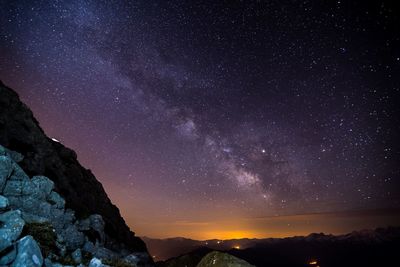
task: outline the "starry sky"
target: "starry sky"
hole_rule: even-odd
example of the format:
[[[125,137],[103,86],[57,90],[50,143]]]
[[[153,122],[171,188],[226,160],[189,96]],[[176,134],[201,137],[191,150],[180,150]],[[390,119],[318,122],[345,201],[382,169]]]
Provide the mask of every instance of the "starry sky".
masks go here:
[[[361,228],[400,224],[396,212],[400,207],[399,173],[400,145],[398,140],[400,129],[399,109],[400,73],[400,15],[393,1],[296,1],[292,0],[250,1],[19,1],[5,0],[0,3],[0,79],[18,92],[32,110],[47,134],[75,150],[81,163],[93,171],[130,226],[137,234],[155,237],[183,236],[201,239],[214,238],[285,236],[320,231],[339,233]]]

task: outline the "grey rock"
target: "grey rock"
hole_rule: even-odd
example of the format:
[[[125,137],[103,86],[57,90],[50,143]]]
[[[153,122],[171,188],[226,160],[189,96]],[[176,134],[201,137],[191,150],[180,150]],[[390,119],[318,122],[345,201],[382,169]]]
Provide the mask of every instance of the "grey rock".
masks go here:
[[[132,265],[137,266],[135,265],[146,266],[152,266],[150,257],[147,253],[141,252],[137,252],[130,254],[122,259],[124,260],[124,261]]]
[[[109,267],[109,265],[107,265],[103,264],[101,260],[97,258],[92,258],[92,260],[90,262],[88,267]]]
[[[11,177],[6,183],[4,188],[3,191],[3,195],[8,197],[9,196],[15,196],[32,195],[36,190],[35,185],[29,180],[19,180],[13,179],[12,181]]]
[[[12,262],[13,262],[17,254],[17,251],[15,245],[12,246],[7,249],[7,250],[2,252],[3,256],[0,259],[0,266],[7,265],[8,265]]]
[[[82,249],[85,251],[93,254],[95,252],[96,248],[96,247],[92,242],[88,241],[86,241],[83,246]]]
[[[11,207],[15,209],[20,209],[25,212],[36,214],[40,216],[42,212],[41,207],[42,201],[38,200],[38,199],[31,195],[27,195],[15,196],[9,195],[11,196],[8,196],[10,204]]]
[[[78,264],[82,262],[82,254],[81,249],[77,248],[79,249],[77,249],[71,253],[72,258],[75,262],[76,263]]]
[[[9,157],[5,156],[0,156],[0,194],[3,190],[7,180],[10,176],[12,172],[13,168],[12,161]]]
[[[27,175],[17,163],[13,162],[12,163],[12,168],[13,166],[12,172],[9,178],[9,179],[14,180],[29,180],[29,177]]]
[[[69,209],[67,209],[64,214],[64,221],[69,224],[72,223],[76,220],[75,216],[75,212],[73,210]]]
[[[14,267],[41,267],[43,264],[43,258],[39,247],[35,240],[34,240],[32,236],[26,236],[24,237],[18,241],[17,246],[17,254],[15,260],[12,264],[11,266]]]
[[[7,198],[5,197],[0,195],[0,212],[8,209],[9,206],[9,202]]]
[[[69,225],[63,232],[62,234],[65,239],[65,244],[68,250],[74,250],[82,246],[83,245],[85,241],[85,237],[83,233],[77,230],[76,226],[74,225]]]
[[[50,258],[45,258],[44,261],[44,267],[53,267],[53,264]]]
[[[230,254],[217,251],[213,251],[204,256],[198,264],[197,267],[206,267],[215,265],[216,266],[221,266],[240,267],[255,267],[254,265],[250,265],[249,263]]]
[[[15,151],[10,150],[0,145],[0,156],[6,156],[10,157],[13,161],[18,162],[22,161],[24,157],[23,155]]]
[[[76,222],[76,224],[77,228],[81,231],[86,231],[90,230],[90,220],[89,218],[85,218],[87,219],[80,220]]]
[[[41,202],[39,205],[39,209],[37,213],[40,216],[47,218],[51,218],[52,207],[50,203],[46,202]]]
[[[105,240],[105,236],[104,229],[105,223],[101,215],[95,214],[89,216],[90,221],[90,225],[93,230],[94,230],[99,234],[100,238],[100,244],[104,244]]]
[[[62,242],[56,241],[56,247],[58,248],[59,252],[59,254],[63,257],[65,256],[67,252],[67,248],[66,247]]]
[[[61,232],[64,227],[66,223],[68,223],[65,219],[65,215],[63,210],[52,207],[50,214],[50,219],[52,224],[54,228],[57,232]]]
[[[57,192],[53,191],[49,194],[49,195],[47,199],[49,203],[53,205],[56,208],[60,209],[64,209],[65,207],[65,201]]]
[[[13,151],[6,149],[7,151],[7,153],[12,160],[18,163],[19,162],[21,162],[24,158],[25,157],[21,154],[15,151]]]
[[[95,257],[103,259],[111,259],[117,257],[118,255],[114,252],[104,247],[97,247],[93,254]]]
[[[23,211],[22,212],[22,217],[26,223],[34,223],[32,222],[38,223],[42,223],[49,222],[49,219],[44,217],[38,216],[38,215]]]
[[[42,197],[43,200],[47,198],[47,196],[49,196],[54,187],[54,182],[52,181],[48,178],[44,176],[33,176],[31,180],[33,184],[35,184],[41,194],[42,195],[38,197]]]
[[[17,239],[20,235],[23,229],[25,223],[23,219],[21,217],[21,212],[18,210],[13,210],[0,214],[0,252],[1,252],[12,245]]]

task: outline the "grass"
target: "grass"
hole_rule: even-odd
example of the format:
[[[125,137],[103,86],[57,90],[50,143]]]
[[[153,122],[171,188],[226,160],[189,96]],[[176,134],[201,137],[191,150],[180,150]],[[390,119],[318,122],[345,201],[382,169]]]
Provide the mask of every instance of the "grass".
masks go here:
[[[58,251],[58,249],[56,245],[56,235],[54,229],[50,223],[48,222],[40,223],[35,222],[31,223],[26,223],[23,230],[23,235],[31,235],[38,243],[41,250],[42,254],[46,257],[51,253]]]

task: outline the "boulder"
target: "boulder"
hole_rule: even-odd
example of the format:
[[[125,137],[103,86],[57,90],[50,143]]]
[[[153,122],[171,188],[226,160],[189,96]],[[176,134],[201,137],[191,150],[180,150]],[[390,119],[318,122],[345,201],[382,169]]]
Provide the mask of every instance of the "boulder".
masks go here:
[[[101,260],[97,258],[94,258],[90,261],[89,266],[90,267],[109,267],[109,265],[107,265],[103,264]]]
[[[74,261],[74,262],[78,264],[82,262],[82,254],[81,249],[77,248],[79,249],[77,249],[71,253],[72,258]]]
[[[24,157],[23,155],[15,151],[10,150],[0,145],[0,156],[6,156],[10,157],[13,161],[18,162],[22,161]]]
[[[254,266],[245,261],[227,253],[217,252],[219,251],[214,251],[209,253],[205,256],[202,259],[198,264],[197,267],[206,267],[210,266],[221,267],[254,267]]]
[[[12,245],[18,238],[22,232],[25,223],[23,219],[21,217],[21,212],[18,210],[13,210],[0,214],[0,252],[1,252]]]
[[[9,179],[14,180],[29,180],[29,178],[27,174],[24,171],[17,163],[13,162],[12,163],[12,168],[13,166],[12,172],[9,178]]]
[[[33,176],[31,180],[32,182],[37,188],[40,193],[40,195],[38,195],[38,198],[45,200],[50,194],[54,187],[54,182],[52,181],[48,178],[44,176]]]
[[[9,206],[9,202],[7,198],[5,197],[0,195],[0,212],[7,210]]]
[[[38,192],[37,191],[34,184],[29,179],[27,180],[23,180],[11,179],[12,175],[8,181],[7,181],[3,190],[3,195],[6,196],[17,196],[30,195],[36,192]]]
[[[138,265],[143,266],[152,266],[152,260],[148,254],[147,253],[139,252],[135,252],[137,253],[132,253],[128,255],[123,258],[124,262],[134,266]]]
[[[33,237],[28,235],[19,240],[17,244],[17,254],[15,259],[11,266],[12,267],[41,267],[43,264],[43,258],[39,247],[37,243],[33,238]]]
[[[117,257],[118,255],[114,252],[104,247],[97,247],[93,253],[94,256],[98,258],[104,259],[108,259],[109,260]]]
[[[47,201],[55,207],[55,208],[60,209],[64,209],[65,207],[65,201],[57,192],[53,191],[48,195],[47,200]]]
[[[105,224],[103,219],[101,215],[95,214],[89,216],[90,223],[90,227],[99,234],[100,238],[99,242],[101,243],[99,244],[104,244],[105,240],[105,236],[104,229]]]
[[[64,238],[65,244],[67,249],[70,250],[74,250],[81,247],[85,242],[85,237],[83,233],[79,231],[78,230],[75,225],[70,225],[63,231],[62,235]]]

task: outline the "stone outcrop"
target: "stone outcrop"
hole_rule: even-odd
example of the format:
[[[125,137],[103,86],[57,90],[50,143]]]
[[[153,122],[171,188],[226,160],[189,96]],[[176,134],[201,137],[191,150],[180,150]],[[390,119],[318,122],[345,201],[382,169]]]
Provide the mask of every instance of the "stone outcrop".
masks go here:
[[[76,218],[74,209],[66,208],[66,202],[63,197],[56,192],[54,182],[45,176],[37,176],[29,177],[13,159],[22,160],[16,153],[4,148],[0,144],[0,165],[2,186],[0,190],[0,266],[28,266],[36,267],[41,266],[52,267],[68,265],[81,266],[113,266],[114,262],[118,266],[152,266],[152,261],[146,252],[125,250],[113,250],[104,246],[108,237],[105,233],[105,223],[102,216],[98,214],[92,214],[84,218]]]
[[[205,267],[209,266],[222,267],[254,267],[254,265],[252,265],[245,261],[227,253],[217,252],[219,251],[213,251],[215,252],[211,252],[205,256],[201,260],[196,267]]]
[[[7,185],[6,192],[10,202],[19,201],[15,198],[24,199],[24,205],[31,205],[30,209],[36,208],[44,213],[64,207],[76,211],[73,213],[62,214],[58,213],[52,216],[63,216],[66,221],[70,217],[85,218],[91,214],[98,214],[102,216],[104,223],[104,235],[101,239],[107,249],[122,249],[146,252],[146,247],[143,241],[134,235],[124,221],[117,207],[111,203],[102,186],[96,179],[90,170],[83,168],[79,163],[75,152],[47,137],[32,113],[26,105],[22,103],[15,92],[0,82],[0,144],[9,149],[9,157],[0,157],[0,190],[5,186],[4,177],[10,176],[10,165],[15,164],[10,161],[19,162],[20,167],[14,168],[12,182]],[[26,190],[32,190],[39,185],[43,187],[36,199],[47,199],[47,203],[43,204],[36,201],[29,202]],[[75,235],[75,240],[67,245],[73,247],[83,242],[81,237]],[[23,217],[32,219],[38,214],[26,213]],[[69,228],[67,232],[76,233],[75,228]],[[27,175],[35,177],[31,181],[27,180]],[[51,181],[46,180],[43,184],[43,177],[48,177]],[[54,227],[62,227],[61,224]],[[49,190],[54,187],[53,191]],[[24,191],[17,191],[19,189]]]

